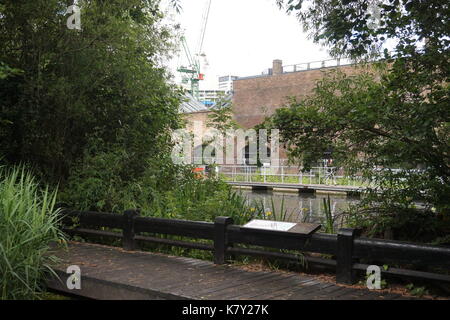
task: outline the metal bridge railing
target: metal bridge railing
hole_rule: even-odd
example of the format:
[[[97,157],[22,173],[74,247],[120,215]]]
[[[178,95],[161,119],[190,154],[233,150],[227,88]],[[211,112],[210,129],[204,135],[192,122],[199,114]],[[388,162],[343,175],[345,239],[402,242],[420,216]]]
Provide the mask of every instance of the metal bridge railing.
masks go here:
[[[296,167],[290,166],[277,166],[263,167],[243,165],[229,165],[225,166],[218,166],[217,173],[227,180],[235,182],[253,182],[274,183],[291,184],[314,185],[330,185],[334,186],[339,185],[344,186],[363,187],[368,185],[361,176],[356,175],[352,176],[347,176],[342,169],[334,167],[315,167],[305,172]]]

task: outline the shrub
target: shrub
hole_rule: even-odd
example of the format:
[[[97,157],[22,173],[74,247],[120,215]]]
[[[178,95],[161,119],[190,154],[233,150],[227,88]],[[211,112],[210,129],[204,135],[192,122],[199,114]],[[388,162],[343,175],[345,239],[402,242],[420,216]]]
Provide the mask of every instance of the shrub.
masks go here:
[[[170,158],[166,158],[142,160],[145,164],[145,170],[131,176],[128,172],[128,165],[129,157],[123,152],[115,152],[113,153],[99,153],[94,156],[86,157],[82,164],[75,166],[66,185],[60,195],[60,200],[79,210],[86,210],[121,213],[128,209],[140,208],[143,216],[148,216],[201,221],[213,221],[216,216],[224,215],[233,217],[236,223],[242,223],[247,222],[251,214],[246,197],[235,191],[222,180],[211,177],[206,179],[200,179],[193,174],[191,166],[174,165]]]
[[[63,238],[57,228],[57,213],[54,209],[56,197],[56,192],[50,192],[46,189],[41,190],[32,175],[25,168],[16,168],[7,170],[2,168],[0,172],[0,299],[28,299],[37,298],[42,288],[41,281],[46,272],[50,272],[50,263],[55,259],[47,253],[51,241],[56,241]]]

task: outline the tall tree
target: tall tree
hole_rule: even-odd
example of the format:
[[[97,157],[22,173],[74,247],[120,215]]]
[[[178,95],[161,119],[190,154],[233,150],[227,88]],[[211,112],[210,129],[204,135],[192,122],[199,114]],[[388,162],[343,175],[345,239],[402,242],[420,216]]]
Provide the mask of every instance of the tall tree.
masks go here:
[[[348,170],[361,170],[375,187],[362,204],[383,213],[394,227],[402,210],[415,208],[414,199],[421,199],[427,210],[433,209],[440,218],[449,219],[450,209],[450,160],[449,45],[450,34],[449,17],[449,4],[443,1],[418,1],[396,0],[376,1],[366,0],[356,1],[312,0],[308,1],[288,0],[277,2],[297,15],[314,40],[329,47],[332,54],[360,59],[379,57],[381,61],[351,77],[336,71],[318,83],[313,95],[304,101],[292,101],[288,107],[277,111],[273,119],[273,125],[281,129],[281,136],[288,145],[293,157],[301,158],[305,165],[310,165],[319,159],[331,146],[335,159]],[[395,50],[387,50],[387,44],[393,46]],[[401,168],[399,172],[387,168]],[[421,227],[419,222],[414,231]]]
[[[178,127],[178,93],[176,88],[168,84],[168,76],[161,62],[171,51],[174,43],[170,29],[161,23],[163,15],[159,8],[160,0],[123,0],[103,1],[83,0],[77,2],[81,9],[81,30],[67,28],[67,21],[71,14],[65,13],[73,1],[49,0],[5,0],[0,7],[0,61],[12,68],[21,69],[23,73],[0,80],[0,153],[6,163],[29,162],[47,178],[55,182],[67,178],[71,168],[88,155],[120,149],[127,155],[123,165],[130,176],[141,172],[146,163],[142,160],[170,152],[170,129]]]

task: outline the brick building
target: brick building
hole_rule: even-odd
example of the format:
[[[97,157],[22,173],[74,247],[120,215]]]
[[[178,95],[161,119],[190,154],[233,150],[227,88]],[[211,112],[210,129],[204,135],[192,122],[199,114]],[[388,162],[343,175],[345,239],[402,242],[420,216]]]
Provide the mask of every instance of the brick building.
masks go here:
[[[288,66],[283,66],[282,60],[274,60],[272,67],[262,74],[257,76],[243,77],[234,80],[233,85],[232,102],[234,118],[240,127],[247,129],[251,128],[258,124],[262,123],[266,117],[272,115],[276,109],[283,107],[288,101],[289,97],[303,98],[311,94],[316,84],[316,81],[321,79],[326,71],[337,68],[348,74],[356,73],[357,70],[355,66],[345,61],[333,60],[320,61]],[[210,114],[210,110],[206,108],[197,108],[199,109],[186,111],[184,116],[187,121],[187,127],[192,132],[203,133],[208,130],[207,126],[208,114]],[[279,153],[280,163],[285,163],[286,155],[284,150],[280,148]],[[235,159],[237,154],[237,150],[235,150]],[[196,128],[192,124],[197,123]]]
[[[311,94],[317,80],[323,77],[324,72],[333,68],[338,68],[347,73],[352,73],[356,70],[354,66],[350,65],[343,65],[337,60],[330,60],[283,67],[281,60],[274,60],[272,68],[265,74],[257,76],[247,77],[240,78],[234,81],[233,108],[235,119],[239,125],[245,128],[250,128],[262,122],[266,116],[272,115],[275,110],[286,104],[287,98],[293,96],[301,98]]]

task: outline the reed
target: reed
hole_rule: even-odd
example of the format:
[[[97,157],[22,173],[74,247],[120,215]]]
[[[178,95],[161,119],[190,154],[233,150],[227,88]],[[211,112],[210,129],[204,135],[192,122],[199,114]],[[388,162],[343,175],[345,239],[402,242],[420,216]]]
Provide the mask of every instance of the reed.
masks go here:
[[[328,233],[335,233],[334,226],[334,219],[332,213],[330,196],[328,194],[327,198],[323,198],[323,206],[325,217],[323,223],[325,227],[325,232]]]
[[[32,299],[39,298],[42,287],[42,281],[44,274],[51,272],[50,263],[56,259],[47,254],[50,242],[64,239],[57,227],[57,212],[54,208],[56,199],[56,191],[51,192],[47,189],[41,189],[31,174],[23,166],[11,169],[0,168],[0,296],[1,300],[10,299]]]

